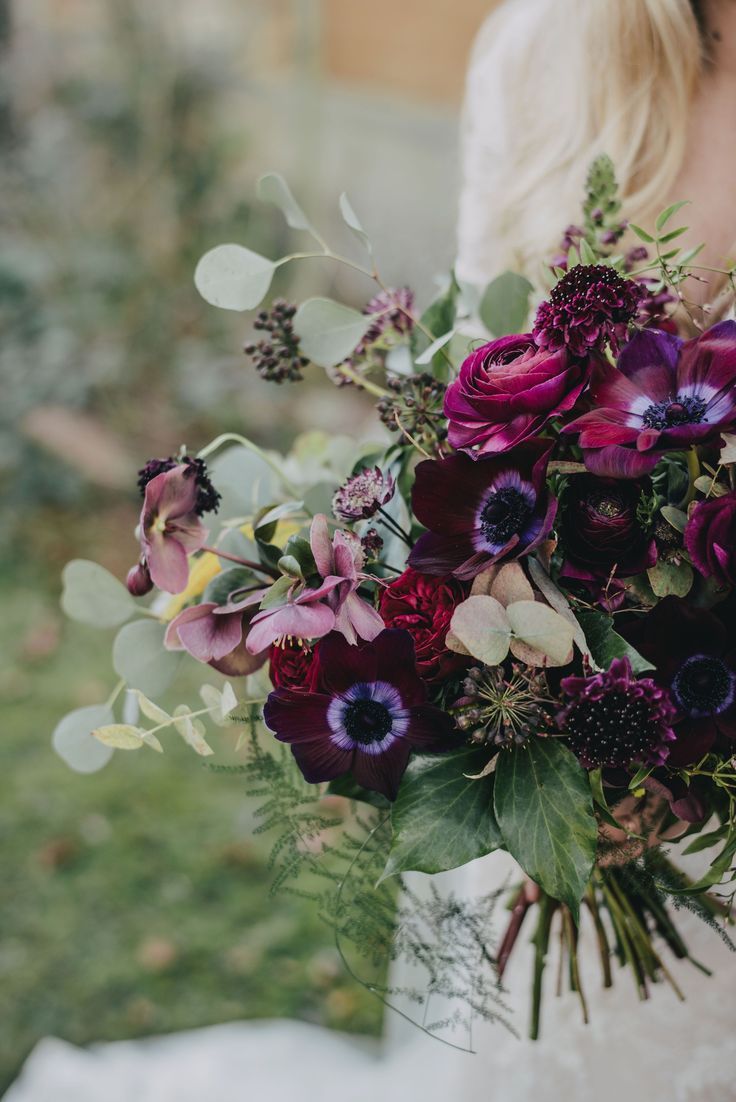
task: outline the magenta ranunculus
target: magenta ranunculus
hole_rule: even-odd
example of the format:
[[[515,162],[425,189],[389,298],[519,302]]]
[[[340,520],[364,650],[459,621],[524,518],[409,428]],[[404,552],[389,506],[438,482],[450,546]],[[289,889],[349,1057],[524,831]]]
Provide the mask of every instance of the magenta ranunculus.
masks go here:
[[[538,349],[531,334],[502,337],[478,348],[462,364],[458,378],[446,391],[444,410],[449,422],[449,441],[453,447],[463,450],[475,458],[503,452],[536,435],[551,418],[571,410],[586,385],[589,372],[588,361],[574,358],[564,349],[553,351]]]
[[[725,321],[686,343],[670,334],[654,330],[640,330],[620,353],[617,366],[602,364],[597,368],[589,392],[592,408],[563,429],[564,433],[578,433],[588,469],[601,476],[637,478],[651,471],[665,450],[681,450],[718,439],[720,433],[736,429],[736,321]]]
[[[736,586],[736,493],[732,492],[719,497],[702,502],[695,507],[688,521],[684,535],[685,545],[695,567],[703,576],[712,578],[721,586]]]

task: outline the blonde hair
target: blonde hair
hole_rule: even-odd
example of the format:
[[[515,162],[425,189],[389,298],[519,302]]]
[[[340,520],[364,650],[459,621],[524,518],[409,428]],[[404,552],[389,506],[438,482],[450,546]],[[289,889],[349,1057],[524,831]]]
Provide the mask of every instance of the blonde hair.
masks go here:
[[[507,0],[487,21],[476,44],[469,80],[478,65],[493,76],[496,104],[487,103],[487,127],[491,145],[494,131],[506,135],[495,166],[486,234],[498,254],[493,261],[496,271],[513,266],[533,276],[543,250],[553,250],[567,222],[577,219],[587,167],[596,155],[605,151],[613,158],[627,217],[635,221],[645,220],[674,198],[670,193],[684,158],[689,106],[705,61],[700,11],[694,0]],[[495,110],[504,117],[493,120]]]

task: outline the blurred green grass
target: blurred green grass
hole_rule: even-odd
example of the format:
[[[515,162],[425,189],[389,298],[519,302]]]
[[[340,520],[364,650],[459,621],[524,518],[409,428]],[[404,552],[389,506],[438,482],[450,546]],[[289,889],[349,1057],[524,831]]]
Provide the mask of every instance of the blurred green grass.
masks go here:
[[[49,737],[57,720],[73,707],[103,700],[115,680],[104,633],[65,622],[58,611],[56,579],[17,570],[0,574],[0,654],[0,703],[3,719],[0,740],[0,1022],[0,1092],[10,1082],[36,1040],[51,1033],[78,1044],[191,1028],[237,1018],[292,1016],[347,1030],[376,1033],[380,1025],[380,1005],[342,972],[331,938],[309,902],[287,894],[269,895],[268,838],[252,839],[253,809],[244,796],[242,776],[211,774],[184,745],[169,738],[164,756],[146,752],[116,755],[103,772],[89,777],[72,774],[53,752]]]

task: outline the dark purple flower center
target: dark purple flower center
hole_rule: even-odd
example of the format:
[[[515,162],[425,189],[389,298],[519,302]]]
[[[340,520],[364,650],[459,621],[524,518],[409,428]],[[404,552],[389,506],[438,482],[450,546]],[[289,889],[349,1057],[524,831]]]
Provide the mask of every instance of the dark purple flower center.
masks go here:
[[[678,395],[663,402],[654,403],[647,408],[642,416],[643,423],[649,428],[663,430],[681,425],[702,423],[706,418],[707,402],[699,396]]]
[[[352,702],[348,705],[343,714],[343,725],[347,734],[352,740],[361,744],[369,744],[381,741],[390,731],[392,726],[391,714],[386,706],[374,700],[365,699]]]
[[[404,707],[400,693],[392,684],[382,681],[357,683],[333,698],[327,710],[327,721],[332,733],[332,741],[342,749],[359,749],[368,754],[380,754],[389,748],[397,738],[407,733],[409,725],[409,711]]]
[[[731,706],[736,698],[736,674],[721,660],[715,657],[701,654],[689,657],[677,672],[672,684],[671,693],[679,709],[691,718],[699,718],[721,714]]]
[[[660,730],[647,699],[621,690],[614,690],[597,699],[583,698],[569,712],[566,718],[566,731],[570,737],[571,749],[590,766],[627,766],[633,761],[645,761],[650,751],[660,740]]]
[[[532,515],[534,502],[529,493],[514,486],[505,486],[490,493],[481,510],[479,520],[480,529],[490,548],[494,550],[499,550],[506,545],[513,536],[522,534]]]

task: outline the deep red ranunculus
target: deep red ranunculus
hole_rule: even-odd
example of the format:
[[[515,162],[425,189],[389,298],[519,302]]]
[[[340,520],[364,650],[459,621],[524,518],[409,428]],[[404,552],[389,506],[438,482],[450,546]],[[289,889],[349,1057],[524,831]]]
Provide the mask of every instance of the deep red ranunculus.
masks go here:
[[[730,492],[720,497],[702,502],[695,507],[688,521],[684,535],[685,545],[695,567],[704,577],[711,577],[721,586],[736,585],[736,493]]]
[[[562,498],[560,521],[561,544],[564,555],[563,576],[587,582],[609,578],[613,572],[616,577],[628,577],[641,573],[655,564],[657,556],[655,543],[644,530],[637,517],[637,510],[644,486],[638,481],[598,478],[592,475],[581,475],[571,478]]]
[[[314,687],[317,669],[316,654],[314,649],[304,645],[298,645],[295,641],[289,642],[285,641],[283,645],[272,644],[269,655],[269,672],[272,683],[276,689],[289,689],[297,691],[311,691]]]
[[[427,682],[443,680],[466,666],[469,659],[448,649],[444,644],[455,607],[467,597],[469,589],[452,576],[432,576],[408,568],[382,593],[379,611],[387,628],[399,628],[407,630],[414,640],[418,673]]]
[[[449,443],[476,458],[504,452],[537,434],[550,419],[572,409],[588,380],[588,361],[573,358],[565,348],[553,351],[539,349],[530,334],[501,337],[478,348],[462,364],[458,379],[449,386],[445,398],[444,412],[449,422]]]

